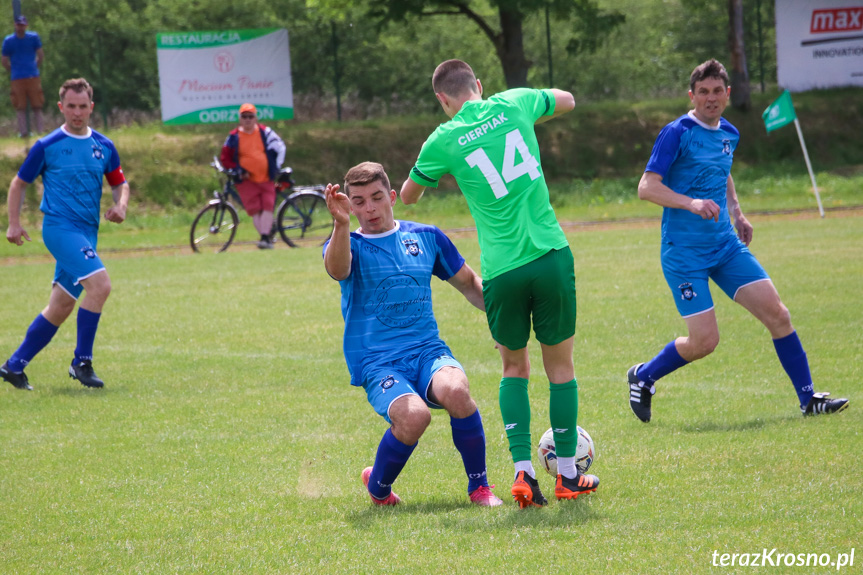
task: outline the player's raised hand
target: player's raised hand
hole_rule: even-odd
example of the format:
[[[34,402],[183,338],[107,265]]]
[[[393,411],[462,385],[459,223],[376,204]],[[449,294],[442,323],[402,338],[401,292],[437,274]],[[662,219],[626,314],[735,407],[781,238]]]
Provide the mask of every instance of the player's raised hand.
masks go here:
[[[23,245],[23,239],[25,239],[29,242],[31,239],[25,230],[19,225],[14,225],[10,224],[9,228],[7,230],[6,235],[7,241],[14,244],[19,246]]]
[[[325,195],[327,206],[330,212],[337,224],[346,225],[350,223],[350,201],[346,194],[339,192],[340,186],[337,184],[327,184],[325,191]]]
[[[711,200],[694,199],[691,203],[689,211],[701,216],[704,219],[712,219],[718,222],[720,211],[718,204]]]

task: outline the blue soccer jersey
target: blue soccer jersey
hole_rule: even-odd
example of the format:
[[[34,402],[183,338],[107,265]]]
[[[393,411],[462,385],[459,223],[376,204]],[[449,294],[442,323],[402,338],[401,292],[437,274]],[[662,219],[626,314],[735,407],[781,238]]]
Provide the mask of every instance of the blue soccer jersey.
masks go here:
[[[446,281],[461,269],[465,261],[447,236],[435,226],[397,220],[395,229],[382,234],[370,235],[354,232],[350,234],[352,260],[350,275],[340,282],[342,314],[345,320],[344,353],[353,385],[362,385],[361,376],[367,367],[396,361],[410,355],[421,353],[426,345],[445,346],[441,340],[432,308],[431,279],[433,275]]]
[[[62,127],[35,142],[18,173],[18,178],[30,184],[41,174],[44,190],[40,208],[43,213],[89,227],[99,227],[103,177],[107,177],[109,185],[116,186],[125,182],[118,153],[113,143],[107,137],[92,130],[85,136],[79,136],[68,133]]]
[[[730,174],[734,153],[739,141],[739,131],[723,117],[717,127],[712,127],[700,121],[690,112],[665,126],[657,138],[645,171],[654,172],[663,177],[662,183],[678,193],[697,199],[708,199],[714,201],[720,208],[719,220],[707,219],[683,209],[664,207],[662,222],[662,238],[664,242],[680,245],[714,245],[734,234],[727,207],[727,181]]]

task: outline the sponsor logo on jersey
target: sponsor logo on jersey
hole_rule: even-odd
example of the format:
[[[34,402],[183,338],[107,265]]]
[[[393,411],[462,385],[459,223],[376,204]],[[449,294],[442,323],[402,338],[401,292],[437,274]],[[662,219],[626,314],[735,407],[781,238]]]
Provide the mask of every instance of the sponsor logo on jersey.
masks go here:
[[[389,327],[404,328],[414,324],[431,311],[431,297],[430,290],[421,288],[416,279],[406,274],[394,274],[379,283],[371,297],[364,303],[363,312],[366,316],[375,316],[380,322]]]
[[[686,282],[679,285],[678,288],[681,292],[681,298],[685,300],[690,301],[698,295],[694,292],[692,284],[690,282]]]

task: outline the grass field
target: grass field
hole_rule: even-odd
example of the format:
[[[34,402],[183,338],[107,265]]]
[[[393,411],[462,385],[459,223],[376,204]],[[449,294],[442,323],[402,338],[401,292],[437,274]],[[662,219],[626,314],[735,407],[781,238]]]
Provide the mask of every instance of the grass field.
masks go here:
[[[342,356],[338,285],[326,277],[318,249],[260,251],[241,248],[217,255],[136,252],[104,253],[114,286],[97,339],[95,366],[108,385],[103,391],[85,390],[65,374],[75,344],[72,320],[28,369],[33,393],[0,387],[0,573],[670,573],[749,572],[749,567],[714,567],[714,553],[827,553],[832,559],[856,549],[853,573],[863,564],[863,476],[860,461],[863,421],[859,389],[863,363],[863,317],[859,303],[863,274],[863,213],[832,213],[825,219],[754,216],[754,251],[775,280],[806,348],[818,388],[853,400],[850,409],[835,417],[803,419],[765,329],[739,307],[717,295],[722,341],[715,354],[662,380],[654,405],[654,421],[645,426],[629,412],[624,374],[631,364],[647,359],[683,330],[659,269],[657,222],[607,226],[569,233],[575,257],[580,310],[575,355],[580,391],[580,424],[592,434],[600,454],[592,469],[603,480],[598,492],[540,510],[518,511],[508,498],[512,470],[497,404],[499,363],[482,316],[441,281],[435,285],[435,305],[442,334],[466,368],[487,429],[489,475],[507,506],[482,510],[469,505],[460,461],[450,439],[448,417],[438,413],[395,487],[405,504],[392,510],[372,507],[359,480],[360,469],[370,464],[386,423],[374,414],[361,391],[350,387]],[[53,267],[33,245],[33,257],[8,258],[0,269],[0,355],[9,355],[46,299]],[[547,429],[547,387],[534,341],[532,396],[534,441]],[[478,267],[476,240],[469,232],[455,238],[468,261]],[[770,573],[833,573],[837,567],[785,567],[763,568]],[[547,495],[553,492],[551,477],[539,478]],[[143,236],[142,245],[161,241]]]

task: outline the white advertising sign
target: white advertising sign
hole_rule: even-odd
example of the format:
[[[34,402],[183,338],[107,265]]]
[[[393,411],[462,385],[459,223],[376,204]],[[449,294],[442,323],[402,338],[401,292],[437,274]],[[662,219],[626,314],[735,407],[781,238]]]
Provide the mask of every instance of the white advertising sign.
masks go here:
[[[779,85],[789,91],[796,92],[819,88],[843,86],[863,86],[863,0],[776,0],[775,5],[777,49],[777,73]]]
[[[238,107],[247,102],[255,104],[261,121],[293,119],[293,103],[288,34],[286,28],[248,30],[157,33],[157,52],[161,100],[162,119],[167,125],[238,122]]]

